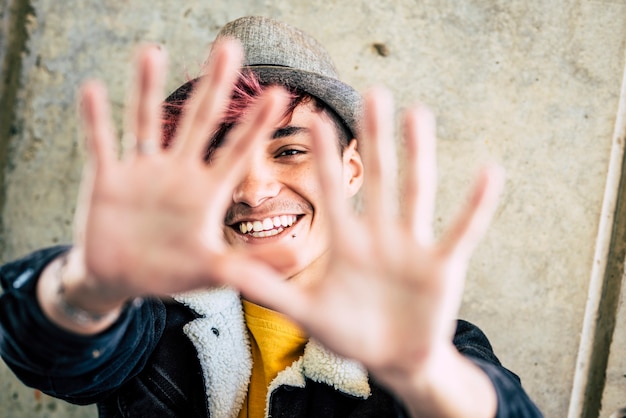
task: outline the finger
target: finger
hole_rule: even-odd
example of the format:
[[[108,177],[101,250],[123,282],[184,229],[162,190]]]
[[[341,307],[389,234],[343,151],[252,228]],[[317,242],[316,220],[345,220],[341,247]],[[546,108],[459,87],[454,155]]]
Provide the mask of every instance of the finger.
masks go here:
[[[365,171],[364,194],[366,213],[372,225],[379,225],[383,223],[388,223],[388,219],[395,219],[397,203],[396,205],[395,183],[397,166],[393,130],[393,107],[391,94],[387,90],[380,88],[374,88],[365,97],[365,120],[364,143],[362,149],[364,153]]]
[[[127,128],[136,142],[131,149],[139,155],[146,155],[157,152],[160,148],[160,130],[162,94],[165,83],[166,53],[157,45],[145,46],[139,51],[137,59],[137,72],[127,117],[129,126]]]
[[[109,104],[105,87],[99,81],[92,81],[84,84],[81,90],[80,108],[83,127],[85,135],[88,154],[91,162],[98,173],[106,173],[110,165],[114,163],[117,157],[116,142],[113,134],[114,130],[111,120]]]
[[[403,219],[406,224],[405,229],[412,231],[414,239],[421,245],[430,245],[433,240],[433,220],[435,204],[437,174],[436,169],[436,127],[434,115],[426,107],[417,107],[408,111],[405,118],[406,170],[403,183],[402,195],[403,201],[402,205]]]
[[[214,45],[209,61],[207,73],[198,84],[185,107],[182,120],[177,131],[174,143],[174,152],[181,158],[199,161],[203,158],[205,149],[210,136],[221,119],[225,108],[230,96],[241,65],[242,57],[242,47],[234,40],[222,40]]]
[[[355,231],[349,224],[353,221],[342,187],[343,183],[337,180],[342,178],[337,162],[339,160],[336,139],[336,134],[332,126],[318,121],[312,125],[312,135],[317,173],[322,193],[325,198],[322,203],[324,210],[328,213],[329,230],[334,248],[348,248],[347,236],[341,231]]]
[[[466,207],[448,232],[441,241],[440,248],[442,252],[462,260],[469,260],[472,252],[486,231],[495,211],[504,183],[504,171],[500,166],[492,165],[486,167],[482,170]]]
[[[79,191],[76,212],[74,218],[74,242],[78,245],[84,241],[85,228],[93,191],[96,183],[107,184],[111,171],[111,166],[115,163],[117,156],[112,124],[110,117],[110,111],[105,87],[99,82],[93,81],[83,84],[80,93],[80,114],[86,141],[86,146],[89,159],[84,168]]]
[[[270,87],[260,97],[258,102],[254,104],[249,116],[240,124],[233,129],[219,149],[219,156],[210,167],[212,179],[219,179],[220,185],[217,195],[211,196],[213,202],[223,201],[229,204],[234,187],[241,179],[253,153],[258,149],[257,143],[270,138],[274,130],[283,118],[285,110],[289,100],[287,94],[282,88]]]
[[[307,308],[310,304],[305,292],[285,280],[284,276],[271,268],[266,263],[252,259],[243,252],[233,253],[221,255],[217,260],[211,262],[210,268],[213,273],[219,275],[222,283],[238,290],[246,299],[276,311],[281,312],[291,317],[298,322],[306,316]]]

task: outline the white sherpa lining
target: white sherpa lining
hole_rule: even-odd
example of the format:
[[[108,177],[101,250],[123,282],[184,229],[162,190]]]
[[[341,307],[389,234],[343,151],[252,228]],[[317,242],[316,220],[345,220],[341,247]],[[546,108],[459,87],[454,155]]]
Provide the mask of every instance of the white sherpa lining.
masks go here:
[[[197,291],[175,296],[176,300],[188,306],[202,316],[186,324],[183,329],[196,348],[202,369],[210,416],[217,418],[236,418],[244,402],[251,374],[252,361],[246,327],[242,313],[238,293],[228,289]]]
[[[314,381],[332,386],[336,389],[350,395],[366,399],[370,396],[371,392],[368,380],[368,375],[366,370],[359,362],[341,357],[330,351],[315,340],[310,340],[306,347],[303,357],[303,361],[304,375]]]
[[[251,374],[252,363],[249,340],[239,294],[232,289],[220,289],[196,291],[174,296],[176,300],[188,306],[203,317],[194,320],[184,326],[184,332],[192,342],[198,352],[207,394],[210,416],[217,418],[236,418],[246,397]],[[360,363],[340,357],[327,349],[313,339],[306,344],[303,356],[287,368],[279,373],[269,386],[266,407],[267,414],[270,395],[274,390],[283,385],[303,388],[305,384],[305,377],[317,382],[326,384],[349,395],[366,399],[371,395],[367,371]]]

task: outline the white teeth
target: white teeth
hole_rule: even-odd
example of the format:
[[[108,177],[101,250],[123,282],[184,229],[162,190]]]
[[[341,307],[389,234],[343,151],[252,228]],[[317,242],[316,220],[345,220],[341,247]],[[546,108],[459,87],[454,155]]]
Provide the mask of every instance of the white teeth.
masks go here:
[[[242,234],[248,233],[255,237],[266,237],[275,235],[283,231],[285,227],[289,227],[295,223],[298,218],[294,215],[283,215],[261,220],[241,222],[239,225],[239,229]]]
[[[267,230],[268,231],[252,232],[251,234],[253,237],[260,238],[266,237],[273,236],[278,234],[284,230],[285,229],[281,227],[277,229]]]

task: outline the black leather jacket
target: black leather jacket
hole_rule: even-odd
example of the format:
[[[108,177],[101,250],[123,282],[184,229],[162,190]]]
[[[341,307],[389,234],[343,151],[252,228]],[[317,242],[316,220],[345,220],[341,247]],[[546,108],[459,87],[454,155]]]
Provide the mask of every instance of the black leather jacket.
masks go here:
[[[35,299],[36,280],[44,266],[68,247],[56,247],[36,252],[0,268],[0,282],[4,291],[0,298],[0,353],[7,364],[24,383],[48,394],[76,404],[97,403],[101,417],[236,417],[247,391],[251,362],[246,330],[238,295],[231,290],[214,290],[180,295],[170,300],[149,299],[139,306],[130,306],[111,328],[98,335],[85,337],[63,331],[48,321],[42,313]],[[277,377],[270,387],[269,417],[406,417],[405,409],[390,393],[373,381],[358,363],[336,356],[314,341],[309,341],[302,358]],[[475,325],[459,320],[454,340],[456,348],[484,370],[493,382],[498,396],[498,417],[540,417],[541,413],[525,393],[517,376],[501,366],[484,334]]]

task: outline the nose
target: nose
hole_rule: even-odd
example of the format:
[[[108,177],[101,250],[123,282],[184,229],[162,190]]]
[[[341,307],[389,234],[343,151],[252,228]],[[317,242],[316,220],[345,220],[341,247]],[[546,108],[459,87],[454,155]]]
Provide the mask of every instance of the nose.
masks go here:
[[[247,172],[241,181],[233,191],[233,203],[242,203],[252,207],[260,206],[265,201],[278,195],[280,191],[280,183],[272,169],[264,164],[257,162],[251,164]]]

